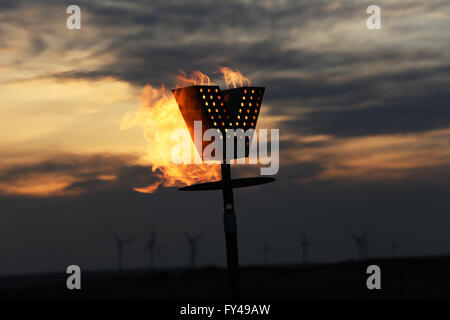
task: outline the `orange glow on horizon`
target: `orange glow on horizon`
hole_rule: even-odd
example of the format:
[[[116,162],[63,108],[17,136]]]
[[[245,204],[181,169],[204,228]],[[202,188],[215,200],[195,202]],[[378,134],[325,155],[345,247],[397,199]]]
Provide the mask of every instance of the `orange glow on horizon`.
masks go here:
[[[45,175],[40,174],[38,175],[31,175],[25,178],[18,179],[9,183],[0,183],[0,192],[4,194],[13,195],[18,195],[38,197],[59,196],[76,195],[80,193],[80,190],[66,190],[66,188],[76,181],[76,178],[68,175],[47,174]]]

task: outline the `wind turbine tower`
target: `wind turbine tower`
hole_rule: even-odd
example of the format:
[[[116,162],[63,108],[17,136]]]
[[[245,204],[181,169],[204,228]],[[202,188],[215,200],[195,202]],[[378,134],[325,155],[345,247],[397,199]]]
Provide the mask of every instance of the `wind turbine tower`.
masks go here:
[[[122,238],[117,235],[114,231],[111,231],[114,241],[117,247],[118,254],[117,259],[117,265],[119,270],[122,270],[123,266],[123,249],[124,245],[128,244],[133,241],[134,241],[135,238],[133,237]]]
[[[367,258],[368,248],[368,246],[371,240],[370,238],[371,230],[358,234],[354,233],[355,232],[350,232],[350,234],[353,240],[354,240],[357,247],[357,257],[359,260],[363,260]]]
[[[196,265],[196,258],[199,252],[198,247],[197,245],[199,240],[204,237],[205,233],[201,233],[194,235],[190,233],[187,231],[185,231],[184,234],[188,242],[190,250],[189,253],[189,263],[191,268],[194,268]]]
[[[161,247],[158,241],[157,240],[156,227],[152,226],[149,239],[147,243],[143,249],[144,251],[148,251],[149,255],[149,269],[153,269],[155,265],[155,256],[156,254],[161,255]]]
[[[308,256],[309,248],[310,246],[316,244],[316,242],[312,240],[309,240],[305,232],[301,231],[301,238],[302,256],[302,262],[303,264],[307,264],[308,260]]]

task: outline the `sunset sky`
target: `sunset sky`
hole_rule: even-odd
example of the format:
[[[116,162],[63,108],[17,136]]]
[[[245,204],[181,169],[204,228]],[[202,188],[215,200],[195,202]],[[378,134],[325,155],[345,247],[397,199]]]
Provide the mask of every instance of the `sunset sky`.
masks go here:
[[[94,269],[113,268],[115,259],[110,227],[122,235],[139,235],[139,241],[130,246],[126,262],[127,267],[142,267],[147,262],[142,247],[153,222],[167,251],[160,265],[177,266],[187,263],[187,250],[181,232],[185,228],[207,231],[202,264],[224,265],[220,193],[186,194],[162,185],[152,195],[133,191],[161,180],[160,171],[153,172],[150,156],[156,147],[146,139],[141,125],[123,127],[123,120],[143,108],[142,93],[146,84],[156,88],[174,88],[181,70],[189,74],[199,69],[224,88],[219,67],[226,66],[239,71],[257,85],[266,87],[259,128],[280,128],[280,169],[275,184],[235,192],[243,264],[261,264],[264,236],[270,239],[273,263],[293,263],[299,260],[298,231],[300,226],[320,243],[310,255],[314,261],[332,261],[354,258],[355,247],[346,232],[374,228],[374,239],[368,254],[388,256],[391,237],[397,238],[404,256],[450,253],[450,196],[450,4],[448,0],[410,1],[377,1],[381,9],[382,29],[369,31],[366,26],[368,1],[265,0],[259,1],[133,1],[107,0],[70,2],[53,0],[32,1],[0,0],[0,262],[0,274],[60,270],[71,262]],[[72,3],[81,7],[81,30],[68,30],[66,9]],[[258,174],[257,168],[239,167],[235,175]]]

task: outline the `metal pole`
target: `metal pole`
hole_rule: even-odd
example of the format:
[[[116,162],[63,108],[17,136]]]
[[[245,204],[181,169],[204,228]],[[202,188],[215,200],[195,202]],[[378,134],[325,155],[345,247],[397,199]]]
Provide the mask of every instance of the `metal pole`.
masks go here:
[[[237,300],[240,296],[239,273],[239,264],[237,238],[237,230],[236,215],[234,209],[233,191],[231,184],[231,170],[230,165],[224,162],[221,167],[223,186],[223,193],[224,207],[225,211],[223,216],[224,220],[224,227],[226,242],[227,265],[229,277],[230,289],[230,298],[233,300]]]

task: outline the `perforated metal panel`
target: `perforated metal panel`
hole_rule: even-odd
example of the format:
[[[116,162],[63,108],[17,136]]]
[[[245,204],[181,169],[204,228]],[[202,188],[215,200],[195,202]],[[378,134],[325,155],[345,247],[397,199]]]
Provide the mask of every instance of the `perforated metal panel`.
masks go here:
[[[202,121],[202,137],[205,130],[213,128],[219,130],[222,134],[224,138],[231,138],[229,129],[246,131],[249,129],[255,129],[260,110],[264,92],[264,87],[244,87],[229,89],[223,91],[217,86],[199,85],[175,89],[173,91],[176,100],[192,138],[194,139],[194,121]],[[238,158],[237,151],[238,139],[245,139],[245,152],[244,157],[248,157],[251,137],[239,137],[234,134],[234,158]],[[205,141],[202,145],[202,150],[197,150],[203,155],[204,147],[210,143]]]
[[[251,128],[255,128],[259,114],[264,92],[264,87],[239,87],[241,88],[230,89],[222,91],[222,93],[226,102],[226,106],[231,110],[234,121],[232,128],[242,128],[244,131]]]

